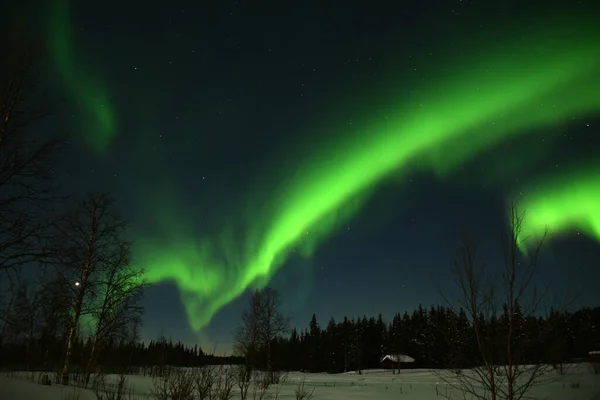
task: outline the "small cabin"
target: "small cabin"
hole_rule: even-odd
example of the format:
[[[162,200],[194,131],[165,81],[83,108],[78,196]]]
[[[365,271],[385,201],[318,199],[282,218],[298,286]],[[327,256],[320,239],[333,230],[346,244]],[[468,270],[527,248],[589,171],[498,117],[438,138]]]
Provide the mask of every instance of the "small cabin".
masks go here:
[[[593,364],[600,364],[600,350],[596,350],[598,351],[590,351],[588,354],[588,361]]]
[[[400,369],[400,364],[405,363],[411,363],[415,362],[415,359],[407,355],[399,354],[390,354],[382,358],[381,363],[382,368],[390,370]]]

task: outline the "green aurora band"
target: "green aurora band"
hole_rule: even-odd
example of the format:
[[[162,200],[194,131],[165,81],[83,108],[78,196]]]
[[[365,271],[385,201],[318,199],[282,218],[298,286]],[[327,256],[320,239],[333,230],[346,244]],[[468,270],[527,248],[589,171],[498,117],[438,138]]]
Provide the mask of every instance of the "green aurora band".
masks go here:
[[[598,165],[593,165],[585,168],[581,168],[567,175],[553,179],[529,190],[527,194],[520,200],[519,205],[525,212],[518,240],[523,251],[527,251],[526,247],[537,242],[549,228],[549,233],[556,234],[570,230],[578,230],[600,241],[600,169]]]
[[[136,238],[137,255],[144,266],[150,283],[173,282],[178,287],[191,327],[198,332],[209,323],[214,314],[249,288],[264,286],[288,258],[297,251],[309,258],[318,245],[358,211],[378,184],[392,175],[415,168],[428,169],[440,176],[448,174],[475,154],[499,142],[551,126],[575,116],[597,112],[600,108],[600,36],[597,29],[583,21],[564,21],[560,26],[550,23],[537,29],[530,26],[528,31],[536,34],[501,41],[497,47],[487,43],[485,51],[475,51],[459,65],[448,63],[443,78],[428,76],[418,103],[407,101],[392,104],[395,113],[373,121],[363,134],[337,140],[332,145],[319,150],[270,195],[271,201],[266,204],[257,202],[247,207],[254,212],[245,214],[243,240],[235,229],[226,225],[220,235],[196,239],[193,233],[193,223],[176,213],[176,204],[163,204],[155,213],[165,235],[167,243],[144,237]],[[597,235],[600,223],[590,196],[598,196],[598,186],[592,191],[592,183],[583,183],[551,197],[557,200],[546,203],[543,196],[524,206],[531,209],[531,221],[525,230],[538,233],[542,223],[564,227],[567,222],[589,226],[588,231]],[[589,211],[577,214],[576,209]],[[580,194],[573,198],[572,190]]]
[[[86,125],[82,128],[85,141],[97,152],[104,152],[112,142],[116,135],[117,129],[117,117],[113,107],[107,86],[97,75],[92,73],[77,62],[75,54],[75,42],[73,36],[73,30],[70,20],[70,7],[69,0],[53,0],[49,29],[49,38],[52,55],[58,72],[70,93],[78,103],[82,104],[86,117],[82,119]]]

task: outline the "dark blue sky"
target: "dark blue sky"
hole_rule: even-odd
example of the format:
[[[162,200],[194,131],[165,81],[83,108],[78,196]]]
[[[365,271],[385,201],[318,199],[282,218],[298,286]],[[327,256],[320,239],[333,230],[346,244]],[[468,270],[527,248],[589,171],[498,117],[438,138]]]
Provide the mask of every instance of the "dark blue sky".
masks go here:
[[[522,1],[486,1],[434,0],[414,2],[314,1],[219,1],[210,6],[198,1],[110,1],[74,3],[72,13],[77,54],[96,70],[108,86],[120,120],[117,140],[104,157],[96,154],[75,138],[60,167],[66,186],[75,194],[98,188],[112,191],[138,230],[152,230],[144,203],[161,194],[154,181],[169,181],[189,219],[200,226],[219,223],[215,217],[237,205],[244,194],[264,187],[261,179],[288,162],[280,158],[284,151],[318,141],[329,134],[319,121],[358,119],[368,114],[364,103],[376,108],[381,99],[365,99],[353,108],[340,109],[339,103],[346,97],[386,90],[386,76],[405,73],[407,85],[423,76],[410,73],[415,59],[424,60],[433,48],[451,55],[457,42],[468,39],[485,43],[488,26],[508,28],[559,5],[570,13],[593,9],[593,1],[529,2],[526,10]],[[439,302],[438,287],[449,286],[451,258],[464,230],[480,239],[482,261],[492,265],[499,263],[499,237],[506,221],[505,194],[528,181],[551,174],[555,165],[599,157],[598,116],[592,116],[536,133],[522,143],[510,143],[484,153],[442,180],[425,173],[403,176],[401,184],[386,182],[350,224],[323,243],[311,259],[290,259],[276,275],[271,284],[282,292],[283,307],[295,326],[304,328],[314,312],[323,324],[331,317],[392,314]],[[541,258],[541,283],[578,296],[578,304],[597,305],[600,299],[592,284],[599,281],[600,246],[589,238],[569,237],[551,242]],[[145,338],[156,338],[161,330],[171,338],[195,343],[197,336],[189,327],[175,286],[165,283],[149,288],[146,295]],[[225,351],[247,298],[246,294],[219,311],[206,332]],[[8,1],[12,33],[24,26],[46,26],[46,16],[37,2]],[[527,152],[539,148],[526,167],[500,181],[489,182],[483,169],[493,160],[502,169]],[[53,128],[75,130],[80,106],[66,95],[59,114],[51,122]],[[60,86],[48,68],[46,82],[60,93]]]

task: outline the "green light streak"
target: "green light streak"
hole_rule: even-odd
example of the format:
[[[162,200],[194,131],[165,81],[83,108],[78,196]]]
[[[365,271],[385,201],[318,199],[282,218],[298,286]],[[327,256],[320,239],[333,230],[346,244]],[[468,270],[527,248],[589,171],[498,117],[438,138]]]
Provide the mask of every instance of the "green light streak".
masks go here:
[[[520,236],[518,239],[521,244],[522,250],[526,251],[527,244],[531,244],[540,239],[548,228],[550,235],[555,236],[570,230],[578,230],[600,241],[600,170],[597,165],[589,168],[584,168],[559,178],[555,178],[528,191],[519,202],[519,206],[526,212],[522,223]]]
[[[58,72],[70,93],[82,107],[86,117],[78,119],[86,122],[82,128],[85,141],[97,152],[104,152],[116,137],[117,117],[113,107],[107,86],[99,77],[93,74],[76,61],[75,43],[70,18],[70,7],[69,0],[54,0],[50,23],[49,39],[52,56]]]
[[[458,66],[452,62],[447,63],[444,76],[429,76],[418,102],[407,100],[394,104],[395,114],[373,121],[368,129],[350,139],[342,138],[325,149],[317,149],[301,168],[291,172],[289,180],[278,186],[267,204],[252,201],[248,209],[254,211],[240,223],[245,229],[242,241],[232,225],[226,226],[219,235],[196,240],[190,222],[175,213],[177,206],[174,201],[162,201],[157,213],[163,231],[172,234],[166,244],[144,237],[137,239],[137,253],[146,269],[149,283],[174,282],[178,286],[192,329],[199,330],[206,326],[216,312],[253,285],[264,285],[296,249],[305,257],[311,256],[318,245],[358,212],[378,183],[396,173],[415,168],[429,168],[442,177],[477,153],[501,141],[566,120],[571,117],[600,110],[600,36],[578,21],[564,27],[551,26],[526,29],[537,34],[508,41],[503,37],[501,46],[488,45],[486,53],[475,52]]]

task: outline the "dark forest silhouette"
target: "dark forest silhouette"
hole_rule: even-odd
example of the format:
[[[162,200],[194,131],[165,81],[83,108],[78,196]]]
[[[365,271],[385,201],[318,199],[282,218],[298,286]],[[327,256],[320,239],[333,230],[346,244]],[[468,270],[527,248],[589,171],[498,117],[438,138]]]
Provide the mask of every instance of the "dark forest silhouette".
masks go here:
[[[450,308],[442,307],[420,308],[411,313],[397,314],[387,323],[382,316],[356,319],[346,318],[338,322],[331,318],[326,326],[321,326],[314,314],[306,329],[293,329],[288,337],[273,341],[273,369],[280,370],[337,373],[344,371],[381,368],[380,359],[387,354],[407,354],[416,359],[415,363],[407,364],[402,368],[472,368],[474,345],[470,324],[464,312],[453,313]],[[536,344],[526,357],[530,363],[544,362],[556,365],[587,358],[588,352],[600,348],[600,307],[579,309],[573,312],[551,312],[547,318],[542,317],[523,319],[520,334],[533,337],[546,325],[551,325],[552,329],[545,339]],[[146,342],[109,340],[98,351],[98,364],[105,373],[154,373],[163,366],[197,366],[209,364],[238,364],[244,361],[238,357],[224,357],[211,354],[198,346],[186,346],[179,342],[159,339]],[[0,364],[3,369],[26,370],[58,370],[64,356],[65,337],[36,336],[32,338],[25,333],[7,336],[0,349]],[[84,369],[92,344],[91,339],[78,338],[73,351],[74,371]],[[485,329],[491,332],[502,332],[502,316],[484,322]],[[261,349],[255,360],[256,368],[266,368],[266,349]],[[459,354],[452,350],[457,342],[461,350]]]

